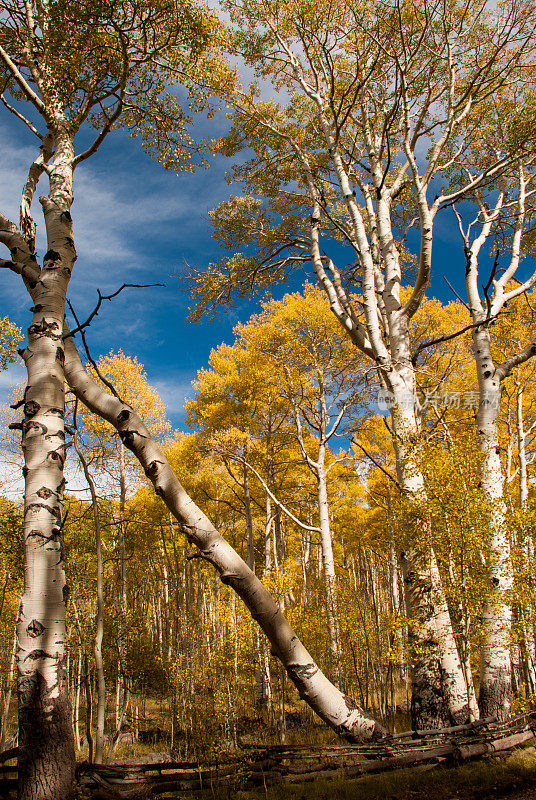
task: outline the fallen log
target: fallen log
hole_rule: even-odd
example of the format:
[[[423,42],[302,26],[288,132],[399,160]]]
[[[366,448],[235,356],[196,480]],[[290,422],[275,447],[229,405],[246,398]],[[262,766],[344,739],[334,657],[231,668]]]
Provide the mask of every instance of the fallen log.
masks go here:
[[[220,787],[244,788],[281,783],[309,783],[321,778],[333,778],[338,775],[348,778],[407,767],[430,770],[439,764],[458,763],[474,758],[481,758],[507,751],[525,743],[534,737],[536,730],[536,713],[532,712],[501,722],[489,720],[438,730],[405,732],[373,745],[285,745],[252,747],[241,756],[229,756],[204,764],[194,761],[96,765],[83,762],[78,765],[77,773],[80,784],[96,800],[135,800],[175,792],[187,792]],[[17,766],[5,763],[17,757],[17,748],[0,753],[0,797],[15,797]]]

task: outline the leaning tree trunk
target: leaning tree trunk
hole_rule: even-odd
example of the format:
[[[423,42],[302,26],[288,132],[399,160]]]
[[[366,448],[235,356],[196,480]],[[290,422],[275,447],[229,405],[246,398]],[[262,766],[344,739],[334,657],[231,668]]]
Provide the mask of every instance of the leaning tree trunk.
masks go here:
[[[412,700],[411,705],[412,721],[414,728],[438,728],[451,724],[465,724],[469,716],[468,696],[443,587],[431,541],[431,526],[423,477],[415,451],[419,430],[412,400],[415,396],[412,383],[409,391],[405,382],[401,387],[395,387],[392,412],[393,434],[398,478],[408,507],[410,524],[415,529],[411,531],[411,545],[401,556],[408,619],[408,642],[411,656]]]
[[[65,611],[69,593],[63,569],[63,506],[65,446],[64,411],[64,353],[62,342],[65,296],[75,257],[72,226],[69,210],[72,200],[71,181],[72,143],[67,135],[56,136],[56,155],[52,169],[50,198],[42,198],[49,249],[44,258],[42,271],[33,263],[39,279],[27,283],[34,301],[32,325],[28,329],[28,347],[21,353],[29,375],[24,398],[22,432],[25,486],[24,547],[25,554],[24,585],[17,625],[17,653],[19,708],[19,800],[63,800],[70,797],[75,767],[74,744],[65,665]]]
[[[488,592],[482,613],[483,639],[482,643],[479,705],[482,717],[494,717],[500,720],[506,719],[510,713],[512,696],[510,647],[512,616],[511,594],[513,586],[513,573],[507,524],[507,511],[503,493],[504,485],[504,475],[501,460],[498,424],[501,396],[501,382],[496,373],[491,354],[491,344],[488,330],[485,326],[474,329],[473,337],[479,387],[479,406],[477,414],[477,425],[481,458],[481,480],[482,490],[487,506],[487,521],[489,526],[488,581]]]
[[[379,738],[386,734],[383,728],[333,685],[321,671],[288,623],[274,599],[264,586],[186,493],[173,472],[163,453],[139,417],[131,408],[116,397],[109,395],[92,381],[84,370],[72,338],[65,340],[67,382],[78,398],[92,411],[106,420],[116,428],[125,446],[134,452],[168,508],[179,521],[190,543],[198,547],[200,557],[208,561],[219,571],[222,582],[231,586],[242,599],[270,641],[275,655],[281,660],[300,695],[326,723],[341,736],[351,741]]]

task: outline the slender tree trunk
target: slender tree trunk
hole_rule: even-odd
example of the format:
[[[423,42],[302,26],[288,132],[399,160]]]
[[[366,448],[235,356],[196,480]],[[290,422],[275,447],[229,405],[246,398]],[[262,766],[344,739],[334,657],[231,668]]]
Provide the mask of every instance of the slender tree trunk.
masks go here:
[[[95,413],[110,422],[119,432],[124,444],[136,454],[158,493],[179,521],[189,541],[199,548],[200,555],[217,569],[223,582],[229,584],[242,599],[271,642],[273,651],[282,662],[301,696],[315,711],[318,715],[340,735],[352,741],[375,738],[385,735],[383,728],[360,709],[355,702],[341,693],[323,674],[288,623],[274,599],[255,575],[188,496],[178,481],[164,455],[137,414],[117,398],[108,394],[94,383],[85,372],[72,339],[65,339],[66,352],[66,367],[69,385],[82,402]]]
[[[254,547],[253,524],[251,509],[251,503],[249,485],[249,476],[246,464],[244,462],[243,469],[244,505],[246,525],[247,543],[247,552],[248,566],[250,570],[255,571],[255,556]]]
[[[76,433],[74,439],[74,445],[90,490],[95,534],[96,560],[96,622],[94,645],[95,666],[97,679],[97,718],[96,725],[94,763],[103,763],[105,742],[105,720],[106,690],[102,647],[104,631],[104,601],[102,539],[100,516],[98,506],[98,500],[94,482],[89,470],[87,462],[78,444]]]
[[[479,703],[482,717],[492,716],[500,720],[506,719],[510,713],[512,695],[510,642],[511,636],[512,610],[510,597],[513,586],[513,573],[507,524],[507,512],[504,497],[504,476],[501,461],[498,424],[501,396],[501,386],[491,356],[491,344],[488,330],[484,327],[474,329],[473,336],[480,396],[477,423],[481,456],[481,477],[482,491],[487,504],[489,535],[489,550],[487,567],[488,581],[488,592],[483,609],[482,620],[484,637],[481,653],[480,688]]]
[[[89,763],[93,763],[94,759],[94,743],[92,731],[92,700],[91,683],[89,669],[89,659],[86,653],[84,655],[84,680],[86,703],[86,715],[85,719],[86,735],[88,743],[88,759]]]
[[[402,605],[400,596],[399,581],[399,568],[394,539],[392,514],[391,493],[390,484],[387,487],[387,505],[389,537],[389,570],[391,597],[392,615],[396,619],[400,616]],[[397,623],[395,638],[397,645],[400,679],[406,679],[407,667],[405,659],[405,651],[404,632]]]
[[[79,648],[78,662],[76,675],[75,692],[74,724],[75,745],[77,750],[79,752],[81,739],[80,734],[80,702],[82,679],[82,650]]]
[[[120,680],[121,693],[125,696],[126,688],[125,673],[127,615],[127,582],[125,540],[126,525],[125,520],[126,487],[125,452],[122,441],[119,445],[119,464],[120,470],[119,474],[120,480],[118,533],[120,578],[120,617],[118,635],[118,641]],[[121,708],[125,705],[123,697],[120,701]]]
[[[273,565],[271,533],[273,518],[270,495],[266,494],[266,510],[264,536],[264,573],[268,572],[272,569]]]
[[[330,527],[326,475],[324,465],[325,450],[323,446],[319,455],[318,468],[317,493],[320,534],[320,541],[322,552],[326,605],[326,617],[328,633],[330,672],[335,684],[340,685],[340,663],[341,655],[337,624],[338,618],[338,612],[335,564],[333,552],[332,537]]]
[[[16,656],[17,641],[16,632],[13,638],[13,644],[9,667],[6,688],[6,692],[4,698],[2,716],[0,724],[0,753],[3,751],[6,738],[8,721],[11,702]]]
[[[520,610],[523,641],[522,645],[524,666],[528,693],[533,694],[536,690],[536,646],[533,619],[534,610],[531,602],[533,589],[533,550],[531,532],[525,517],[528,509],[528,477],[526,447],[526,438],[523,415],[523,388],[519,383],[516,395],[516,426],[519,461],[519,499],[521,516],[520,537],[521,562],[524,576],[527,582],[528,599],[524,602]]]

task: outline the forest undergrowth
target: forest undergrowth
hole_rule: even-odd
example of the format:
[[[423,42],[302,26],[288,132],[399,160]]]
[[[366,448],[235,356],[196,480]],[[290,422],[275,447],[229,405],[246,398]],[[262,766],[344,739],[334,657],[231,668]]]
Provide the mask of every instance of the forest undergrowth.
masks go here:
[[[290,785],[286,784],[245,791],[219,789],[212,792],[195,793],[200,799],[231,800],[326,800],[333,798],[340,800],[489,800],[533,800],[536,796],[536,747],[532,744],[506,756],[472,762],[458,767],[410,768],[348,780],[341,777],[316,780],[312,783]],[[173,795],[173,800],[182,800],[183,795]]]

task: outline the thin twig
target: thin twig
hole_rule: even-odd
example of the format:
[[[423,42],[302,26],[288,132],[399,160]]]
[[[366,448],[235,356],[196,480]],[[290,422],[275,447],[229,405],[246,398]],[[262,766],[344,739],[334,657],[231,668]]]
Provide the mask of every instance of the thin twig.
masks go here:
[[[106,386],[119,401],[125,405],[129,405],[120,397],[115,388],[101,373],[95,361],[92,357],[89,349],[84,331],[81,327],[75,311],[70,301],[67,298],[67,303],[78,327],[77,329],[80,333],[86,354],[88,359],[102,383]]]
[[[435,339],[426,341],[420,344],[411,358],[414,367],[419,356],[422,351],[436,344],[446,342],[458,337],[459,336],[468,331],[488,324],[494,321],[498,318],[500,311],[499,313],[488,317],[482,321],[468,325],[454,333],[448,335],[444,335]]]
[[[470,310],[468,305],[461,297],[446,277],[447,276],[443,275],[443,278],[451,290],[455,295],[458,300],[465,306],[467,310]]]
[[[390,481],[392,481],[399,490],[402,491],[401,487],[399,483],[387,470],[382,467],[366,449],[353,438],[352,439],[352,443],[356,445],[369,459],[375,466],[383,472]]]
[[[100,290],[97,290],[98,294],[98,300],[97,304],[85,322],[79,325],[73,330],[63,336],[63,340],[73,336],[90,325],[95,316],[97,316],[103,300],[111,300],[121,293],[121,291],[126,288],[144,288],[163,287],[166,285],[161,283],[141,285],[137,284],[124,283],[118,290],[107,296],[101,294]],[[69,304],[72,310],[70,303]]]

